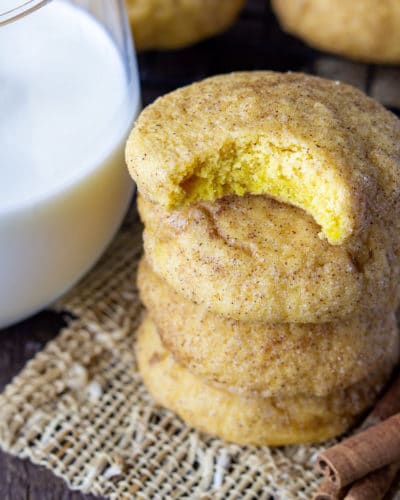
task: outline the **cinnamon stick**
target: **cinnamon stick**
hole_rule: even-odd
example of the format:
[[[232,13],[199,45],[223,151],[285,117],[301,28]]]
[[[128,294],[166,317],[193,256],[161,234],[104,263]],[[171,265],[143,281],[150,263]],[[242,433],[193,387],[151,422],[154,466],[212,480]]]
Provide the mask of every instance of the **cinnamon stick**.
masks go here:
[[[400,462],[398,462],[372,472],[365,477],[355,482],[350,489],[344,499],[347,500],[382,500],[387,492],[388,492],[396,476],[400,469]]]
[[[391,465],[370,473],[364,478],[360,479],[353,484],[345,498],[347,500],[377,500],[383,498],[390,488],[397,475],[400,470],[400,462]],[[378,402],[363,424],[361,429],[365,429],[382,421],[400,412],[400,372],[382,398]]]
[[[313,495],[313,500],[340,500],[344,498],[344,493],[343,495],[334,484],[326,477],[321,484],[318,490],[314,496]]]
[[[365,476],[371,472],[398,461],[400,461],[400,414],[396,414],[382,422],[336,445],[320,454],[317,463],[320,470],[339,490],[350,484]]]
[[[382,498],[391,485],[397,474],[400,469],[400,463],[387,466],[370,473],[366,476],[356,481],[349,489],[345,499],[350,500]],[[360,431],[365,430],[383,421],[397,413],[400,413],[400,369],[397,375],[381,399],[376,404],[374,408],[361,426]],[[334,484],[328,476],[322,483],[314,498],[319,500],[344,498],[336,484]]]

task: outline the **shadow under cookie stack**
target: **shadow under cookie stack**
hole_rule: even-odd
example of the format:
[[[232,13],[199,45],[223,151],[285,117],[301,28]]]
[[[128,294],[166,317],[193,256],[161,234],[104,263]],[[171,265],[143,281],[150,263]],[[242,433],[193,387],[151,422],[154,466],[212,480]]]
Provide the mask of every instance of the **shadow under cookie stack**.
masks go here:
[[[139,265],[138,282],[141,298],[147,312],[139,331],[137,350],[139,368],[147,388],[158,403],[178,413],[190,426],[238,444],[273,445],[319,441],[344,433],[375,400],[399,359],[399,339],[395,315],[399,294],[398,194],[400,183],[397,142],[400,137],[399,120],[353,87],[303,75],[254,72],[217,76],[166,95],[144,110],[127,143],[127,164],[139,188],[138,209],[144,224],[144,257]]]

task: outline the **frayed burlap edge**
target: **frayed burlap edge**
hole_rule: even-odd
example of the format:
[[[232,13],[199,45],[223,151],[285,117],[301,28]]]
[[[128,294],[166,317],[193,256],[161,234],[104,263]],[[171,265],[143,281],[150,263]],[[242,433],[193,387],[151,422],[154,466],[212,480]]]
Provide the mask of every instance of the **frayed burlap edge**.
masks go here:
[[[141,382],[133,352],[136,331],[142,312],[136,287],[136,270],[141,251],[141,225],[134,213],[124,225],[108,252],[94,270],[57,305],[57,309],[69,312],[73,317],[57,338],[35,357],[0,395],[0,445],[7,452],[45,466],[66,481],[70,488],[115,499],[135,498],[150,499],[185,498],[198,499],[310,499],[320,480],[313,470],[314,459],[323,446],[292,446],[271,449],[267,447],[240,447],[203,435],[188,427],[172,413],[156,406]]]

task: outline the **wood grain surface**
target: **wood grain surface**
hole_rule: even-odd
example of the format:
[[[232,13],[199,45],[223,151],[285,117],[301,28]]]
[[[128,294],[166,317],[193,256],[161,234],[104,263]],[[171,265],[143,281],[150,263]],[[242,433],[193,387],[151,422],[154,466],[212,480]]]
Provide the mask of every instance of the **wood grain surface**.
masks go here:
[[[180,86],[213,74],[239,70],[265,69],[303,71],[337,79],[347,80],[385,100],[392,109],[400,108],[400,90],[397,85],[400,73],[398,68],[380,68],[352,63],[311,50],[297,40],[284,34],[280,29],[270,10],[268,0],[249,0],[238,22],[226,33],[184,50],[169,52],[148,52],[139,56],[139,60],[144,106],[159,96]],[[19,372],[27,361],[40,351],[47,342],[55,337],[64,323],[63,316],[50,311],[45,311],[26,321],[0,332],[0,391]],[[69,491],[63,482],[45,469],[12,457],[0,452],[0,500],[88,500],[96,497]]]

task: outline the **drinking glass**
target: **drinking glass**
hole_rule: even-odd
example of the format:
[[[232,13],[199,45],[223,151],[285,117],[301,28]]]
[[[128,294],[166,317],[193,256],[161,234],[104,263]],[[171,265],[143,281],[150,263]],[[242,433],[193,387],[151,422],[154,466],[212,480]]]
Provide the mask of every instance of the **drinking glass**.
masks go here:
[[[2,0],[0,4],[0,328],[15,322],[43,308],[65,292],[92,267],[115,235],[132,197],[133,186],[124,163],[124,142],[140,107],[140,94],[136,58],[123,0]]]

